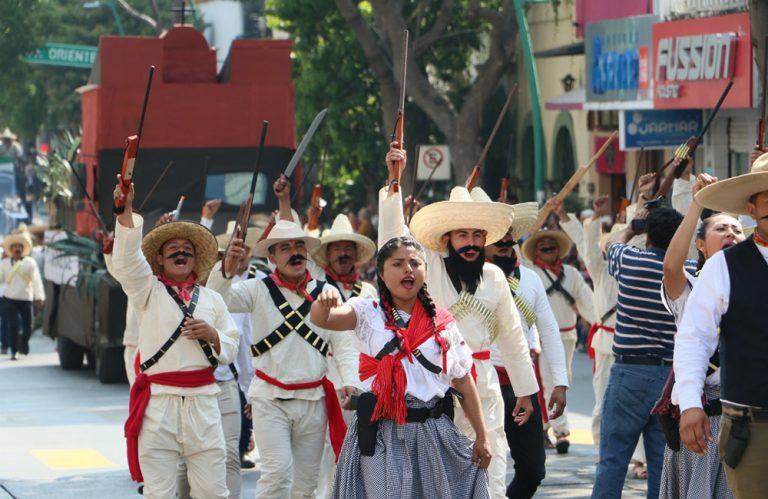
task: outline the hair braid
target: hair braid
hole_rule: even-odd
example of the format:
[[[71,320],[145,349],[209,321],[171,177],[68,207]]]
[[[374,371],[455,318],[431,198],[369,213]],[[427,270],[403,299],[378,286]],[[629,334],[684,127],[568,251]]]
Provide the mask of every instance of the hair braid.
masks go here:
[[[395,324],[394,316],[393,311],[393,301],[389,289],[387,288],[380,275],[377,275],[377,285],[379,289],[380,303],[381,308],[385,315],[387,323]]]

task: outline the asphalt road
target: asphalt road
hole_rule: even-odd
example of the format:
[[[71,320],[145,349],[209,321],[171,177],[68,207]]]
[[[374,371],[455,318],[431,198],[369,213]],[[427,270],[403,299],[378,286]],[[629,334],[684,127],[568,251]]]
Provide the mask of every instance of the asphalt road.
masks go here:
[[[101,385],[91,370],[63,371],[59,366],[54,342],[41,336],[39,330],[32,338],[30,356],[14,362],[4,355],[0,359],[0,498],[28,499],[41,497],[58,499],[87,498],[133,499],[138,497],[136,487],[128,475],[123,434],[123,424],[127,415],[128,385]],[[585,354],[577,352],[574,361],[574,383],[568,394],[570,420],[573,430],[571,451],[566,456],[558,456],[551,450],[547,457],[547,477],[535,497],[550,498],[590,497],[594,475],[596,451],[589,431],[593,397],[590,381],[591,363]],[[243,497],[254,497],[259,466],[255,470],[243,471]],[[625,485],[624,497],[645,497],[645,481],[628,479]]]

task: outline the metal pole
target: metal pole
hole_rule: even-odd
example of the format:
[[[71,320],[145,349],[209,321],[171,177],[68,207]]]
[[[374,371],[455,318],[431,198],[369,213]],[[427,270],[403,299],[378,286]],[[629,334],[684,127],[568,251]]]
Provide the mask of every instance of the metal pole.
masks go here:
[[[113,16],[117,27],[118,33],[121,36],[125,36],[125,32],[116,5],[115,0],[107,0],[107,3],[112,11]]]

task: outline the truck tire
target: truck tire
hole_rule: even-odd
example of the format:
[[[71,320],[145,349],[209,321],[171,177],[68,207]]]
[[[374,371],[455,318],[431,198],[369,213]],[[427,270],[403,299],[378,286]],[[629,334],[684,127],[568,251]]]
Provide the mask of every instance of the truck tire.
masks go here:
[[[58,336],[57,341],[57,347],[60,364],[63,370],[77,370],[81,368],[83,364],[83,359],[85,348],[79,345],[70,339],[62,336]]]
[[[124,383],[127,382],[123,357],[123,347],[105,347],[99,349],[96,355],[96,374],[100,382],[104,384]]]

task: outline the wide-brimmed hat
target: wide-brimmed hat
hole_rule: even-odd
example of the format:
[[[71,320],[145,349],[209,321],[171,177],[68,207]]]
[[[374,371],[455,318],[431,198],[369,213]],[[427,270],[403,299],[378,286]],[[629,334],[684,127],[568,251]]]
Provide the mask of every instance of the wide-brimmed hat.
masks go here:
[[[23,248],[22,252],[22,256],[25,257],[31,254],[32,246],[32,242],[28,232],[24,231],[25,232],[15,232],[6,236],[5,237],[2,242],[5,255],[11,255],[11,246],[15,244],[21,244]]]
[[[717,211],[731,213],[736,215],[747,214],[746,206],[750,197],[764,191],[768,191],[768,152],[758,157],[753,164],[749,173],[719,181],[700,190],[695,197],[696,202],[705,208],[709,208]]]
[[[228,222],[226,232],[215,236],[216,238],[219,249],[226,249],[226,248],[230,241],[234,232],[237,222],[235,219]],[[261,226],[249,226],[246,236],[245,243],[249,247],[253,248],[268,224],[268,223]]]
[[[347,215],[340,214],[336,216],[330,229],[324,231],[320,240],[320,245],[311,254],[313,259],[318,265],[323,266],[328,265],[327,256],[327,248],[330,243],[344,241],[349,241],[354,243],[357,248],[357,257],[355,263],[358,264],[369,261],[374,255],[376,251],[376,244],[369,238],[355,232]]]
[[[434,251],[444,251],[446,246],[442,241],[442,236],[450,231],[469,228],[487,231],[486,240],[486,245],[492,244],[504,237],[513,221],[515,212],[513,206],[492,201],[486,193],[480,188],[474,188],[470,194],[464,186],[456,186],[451,191],[449,200],[433,203],[419,210],[413,217],[410,223],[410,230],[414,237],[425,247]]]
[[[298,224],[285,220],[278,220],[272,228],[267,238],[257,243],[253,248],[252,255],[256,257],[268,257],[269,247],[283,241],[296,240],[302,240],[305,244],[308,253],[310,253],[320,245],[320,240],[305,233]]]
[[[534,202],[525,202],[512,205],[514,212],[514,221],[509,231],[512,235],[514,241],[519,241],[524,235],[528,233],[531,227],[534,226],[538,218],[539,210],[538,203]]]
[[[190,221],[176,221],[156,226],[145,235],[142,241],[142,250],[154,273],[159,274],[161,270],[156,258],[164,244],[171,239],[185,239],[190,241],[195,248],[195,265],[193,269],[197,276],[198,282],[204,282],[217,259],[218,253],[218,246],[215,235],[206,227],[198,223]]]
[[[554,239],[557,243],[560,251],[559,254],[559,258],[561,259],[568,255],[572,245],[572,242],[565,232],[561,230],[542,230],[530,236],[523,244],[521,250],[524,257],[530,261],[535,261],[535,250],[537,242],[543,238],[549,237]]]
[[[5,128],[0,136],[0,139],[5,139],[16,140],[17,136],[11,132],[9,128],[5,126]]]

